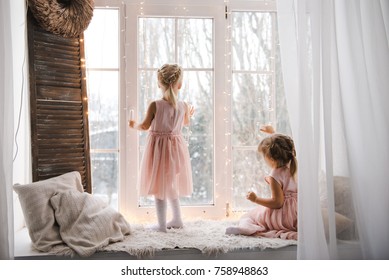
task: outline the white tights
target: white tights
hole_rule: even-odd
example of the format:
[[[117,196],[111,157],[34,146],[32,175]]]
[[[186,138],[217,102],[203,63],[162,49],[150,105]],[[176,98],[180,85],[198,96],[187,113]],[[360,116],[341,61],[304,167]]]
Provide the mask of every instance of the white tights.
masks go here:
[[[169,200],[172,211],[172,219],[171,221],[167,223],[167,228],[182,228],[183,226],[183,221],[182,223],[180,204],[179,199],[172,199],[174,200]]]
[[[158,222],[158,226],[154,227],[153,229],[158,230],[156,231],[166,232],[166,219],[167,205],[166,200],[162,200],[155,198],[156,213],[157,215]]]
[[[158,221],[158,225],[154,229],[158,231],[165,232],[168,230],[166,229],[175,228],[182,228],[183,224],[181,216],[181,211],[180,206],[179,199],[175,199],[169,200],[172,212],[172,219],[170,222],[166,223],[167,206],[167,202],[168,201],[155,198],[156,212]]]

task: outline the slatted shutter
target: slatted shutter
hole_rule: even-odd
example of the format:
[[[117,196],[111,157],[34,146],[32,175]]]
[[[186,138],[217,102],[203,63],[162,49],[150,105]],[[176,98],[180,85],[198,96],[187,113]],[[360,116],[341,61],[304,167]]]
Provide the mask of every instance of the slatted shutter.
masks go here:
[[[46,179],[72,171],[80,171],[85,191],[91,192],[91,181],[87,103],[87,99],[85,75],[83,37],[71,38],[65,38],[48,32],[39,27],[33,16],[29,12],[28,17],[29,72],[30,76],[30,96],[32,151],[32,164],[33,182]]]

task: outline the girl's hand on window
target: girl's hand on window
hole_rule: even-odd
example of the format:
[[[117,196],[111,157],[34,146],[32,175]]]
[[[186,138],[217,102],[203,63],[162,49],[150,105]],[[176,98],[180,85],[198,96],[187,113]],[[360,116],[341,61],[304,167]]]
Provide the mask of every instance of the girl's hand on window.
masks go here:
[[[260,131],[263,132],[270,134],[276,133],[275,132],[274,128],[270,125],[264,125],[260,127]]]
[[[189,109],[189,117],[191,118],[194,114],[195,110],[193,105],[188,105]]]
[[[129,127],[131,128],[135,128],[136,122],[134,120],[130,120],[129,123]]]
[[[190,120],[192,117],[194,113],[194,107],[192,105],[185,103],[187,107],[186,110],[187,110],[185,114],[184,121],[184,125],[187,126],[190,124]]]
[[[257,198],[257,195],[253,192],[250,191],[246,196],[247,199],[253,202],[255,202]]]

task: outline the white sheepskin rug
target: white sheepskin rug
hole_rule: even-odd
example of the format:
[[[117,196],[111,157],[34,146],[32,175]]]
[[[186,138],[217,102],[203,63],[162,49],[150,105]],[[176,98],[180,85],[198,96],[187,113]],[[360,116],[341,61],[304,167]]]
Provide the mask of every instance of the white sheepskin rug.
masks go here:
[[[126,252],[139,258],[148,257],[153,256],[155,252],[167,249],[183,249],[194,248],[209,256],[227,252],[239,249],[256,249],[262,250],[270,248],[275,249],[292,245],[297,245],[297,241],[293,240],[287,240],[246,236],[225,235],[225,229],[229,226],[236,225],[237,221],[224,220],[220,221],[208,220],[198,220],[194,221],[186,221],[183,229],[171,229],[166,233],[159,232],[151,230],[149,225],[132,225],[131,233],[122,241],[110,244],[99,251],[117,251]]]

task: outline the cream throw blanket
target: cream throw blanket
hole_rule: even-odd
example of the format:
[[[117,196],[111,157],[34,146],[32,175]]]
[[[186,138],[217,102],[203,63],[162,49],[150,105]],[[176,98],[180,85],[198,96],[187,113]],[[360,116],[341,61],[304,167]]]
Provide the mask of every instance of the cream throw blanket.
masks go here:
[[[51,197],[50,201],[55,213],[55,219],[58,223],[62,240],[81,257],[87,257],[111,243],[123,240],[125,235],[130,234],[130,226],[123,216],[100,199],[88,193],[81,193],[75,190],[72,190],[64,192],[58,193]]]

